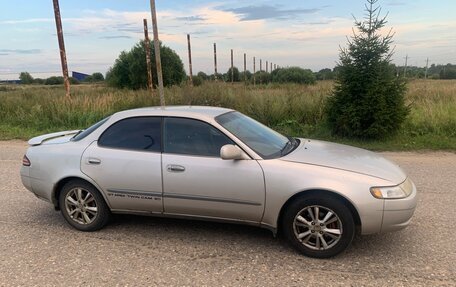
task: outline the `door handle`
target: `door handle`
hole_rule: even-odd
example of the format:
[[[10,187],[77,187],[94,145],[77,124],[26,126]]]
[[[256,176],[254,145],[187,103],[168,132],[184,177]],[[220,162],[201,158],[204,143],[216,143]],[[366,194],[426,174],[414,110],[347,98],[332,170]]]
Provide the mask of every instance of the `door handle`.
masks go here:
[[[172,172],[183,172],[185,171],[185,167],[180,165],[176,165],[170,164],[172,165],[167,165],[167,171]]]
[[[89,158],[88,161],[89,164],[97,165],[101,164],[101,160],[96,158]]]

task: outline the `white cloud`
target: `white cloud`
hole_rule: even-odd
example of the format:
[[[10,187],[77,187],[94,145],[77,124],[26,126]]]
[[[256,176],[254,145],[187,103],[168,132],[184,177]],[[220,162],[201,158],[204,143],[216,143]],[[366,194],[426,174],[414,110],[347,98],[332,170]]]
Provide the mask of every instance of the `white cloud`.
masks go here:
[[[317,14],[306,14],[306,20],[294,18],[269,21],[260,17],[250,17],[249,21],[243,21],[246,16],[238,11],[220,8],[220,3],[201,6],[185,11],[175,10],[166,10],[158,11],[158,23],[160,31],[160,40],[178,52],[185,64],[187,60],[186,41],[186,34],[191,33],[194,62],[194,71],[212,72],[212,48],[215,41],[218,46],[219,71],[224,72],[229,68],[229,50],[234,48],[236,57],[235,64],[241,67],[243,60],[243,52],[247,53],[250,67],[252,56],[284,66],[298,65],[316,70],[325,67],[333,67],[339,51],[339,45],[346,46],[346,36],[351,36],[353,23],[350,19]],[[79,17],[63,18],[64,31],[67,36],[66,41],[70,67],[81,69],[85,66],[94,71],[106,71],[121,51],[130,49],[143,35],[142,19],[146,18],[151,26],[150,11],[127,12],[106,9],[102,10],[84,10]],[[454,50],[456,21],[435,21],[431,22],[401,22],[387,25],[393,26],[396,33],[394,40],[397,45],[396,52],[400,61],[403,53],[415,51],[417,55],[422,55],[432,49],[441,54]],[[13,27],[22,35],[21,39],[27,39],[27,35],[38,34],[34,24],[49,25],[40,37],[49,37],[48,47],[26,47],[32,49],[41,49],[44,55],[35,60],[19,55],[6,59],[2,56],[4,66],[15,65],[19,62],[41,68],[51,61],[58,66],[58,56],[55,36],[48,31],[55,33],[54,18],[33,18],[31,19],[0,21],[0,29]],[[13,50],[22,47],[12,47],[12,41],[2,48]],[[34,46],[35,41],[28,46]]]

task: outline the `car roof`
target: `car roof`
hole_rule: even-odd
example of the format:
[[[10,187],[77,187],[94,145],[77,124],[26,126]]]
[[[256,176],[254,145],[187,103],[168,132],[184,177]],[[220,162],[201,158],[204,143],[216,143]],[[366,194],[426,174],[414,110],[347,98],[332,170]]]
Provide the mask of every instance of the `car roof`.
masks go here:
[[[150,107],[140,108],[122,111],[115,114],[116,117],[122,118],[136,116],[172,116],[187,117],[201,119],[212,119],[220,115],[234,110],[230,109],[218,107],[204,106],[169,106],[161,107],[157,106],[155,107]]]

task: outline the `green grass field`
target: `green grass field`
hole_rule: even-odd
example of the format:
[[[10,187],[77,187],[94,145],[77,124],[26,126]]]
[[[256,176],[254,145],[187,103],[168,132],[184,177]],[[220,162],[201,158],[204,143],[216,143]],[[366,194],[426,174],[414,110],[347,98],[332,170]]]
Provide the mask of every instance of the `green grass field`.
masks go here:
[[[202,105],[221,106],[236,109],[285,134],[296,136],[334,141],[377,150],[456,150],[456,81],[446,80],[417,80],[409,82],[406,99],[411,111],[401,130],[397,134],[382,140],[366,141],[334,137],[325,125],[324,108],[324,100],[330,93],[334,82],[324,81],[312,86],[294,85],[278,85],[254,86],[233,85],[225,83],[206,83],[198,87],[172,87],[165,90],[166,105]],[[148,91],[141,90],[137,91],[112,89],[103,85],[80,85],[72,87],[72,100],[66,100],[63,86],[38,86],[10,85],[0,87],[0,139],[25,139],[44,133],[69,129],[82,129],[106,116],[118,111],[132,108],[159,105],[158,96],[152,97]]]

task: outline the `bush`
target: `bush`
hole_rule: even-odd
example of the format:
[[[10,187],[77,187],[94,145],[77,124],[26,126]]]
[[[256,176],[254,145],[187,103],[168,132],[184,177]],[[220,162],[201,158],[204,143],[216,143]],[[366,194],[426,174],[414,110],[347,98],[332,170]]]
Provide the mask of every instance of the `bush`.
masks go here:
[[[110,68],[106,76],[106,80],[110,86],[120,88],[139,89],[147,87],[147,78],[146,57],[144,41],[140,41],[128,52],[123,51],[116,60],[114,66]],[[163,81],[165,86],[177,85],[181,83],[186,79],[186,75],[182,61],[176,53],[171,49],[165,46],[160,43],[160,51],[163,77]],[[154,46],[152,42],[150,45],[151,53],[151,61],[154,85],[157,85],[157,79]]]
[[[205,73],[201,71],[197,73],[197,76],[201,78],[201,79],[205,81],[208,80],[209,80],[209,76]]]
[[[197,76],[193,76],[192,78],[193,86],[200,86],[202,85],[204,81],[203,78],[198,75]]]
[[[44,84],[47,85],[62,85],[64,82],[63,77],[59,76],[60,77],[55,76],[51,76],[53,77],[50,77],[46,79]]]
[[[69,80],[70,84],[75,85],[76,85],[80,84],[79,80],[73,77],[69,77]]]
[[[240,77],[240,81],[244,81],[246,78],[246,82],[247,82],[251,81],[252,75],[252,74],[248,69],[245,73],[244,75],[244,72],[241,72],[239,76]]]
[[[32,84],[34,80],[32,76],[27,72],[21,72],[19,76],[19,78],[21,82],[21,84]]]
[[[104,77],[102,73],[98,72],[96,72],[92,74],[91,77],[93,82],[100,82],[104,81]]]
[[[292,67],[286,68],[277,69],[272,72],[272,82],[279,83],[287,83],[308,84],[314,84],[316,80],[315,76],[311,70],[299,68],[300,67]]]
[[[253,81],[253,77],[255,77],[255,80],[256,84],[266,84],[270,82],[271,82],[271,74],[268,73],[264,71],[259,71],[252,75],[252,83]]]
[[[45,79],[37,78],[36,77],[33,81],[34,84],[38,84],[42,85],[45,84]]]
[[[392,41],[392,33],[382,37],[379,31],[386,23],[385,18],[379,18],[380,9],[372,7],[378,0],[367,0],[368,4],[366,8],[367,15],[364,21],[355,21],[355,25],[358,31],[348,42],[348,48],[341,50],[335,89],[333,93],[329,98],[326,105],[327,117],[333,133],[343,136],[366,138],[382,138],[397,131],[406,117],[408,110],[404,104],[405,84],[403,80],[396,77],[394,67],[390,65],[391,59],[390,45]]]
[[[84,78],[83,82],[88,83],[94,83],[103,82],[105,80],[103,74],[97,72]]]
[[[322,69],[316,73],[315,74],[317,80],[333,80],[335,77],[335,72],[328,68],[323,68],[325,69]]]
[[[232,68],[229,68],[226,74],[225,75],[225,79],[227,82],[231,82],[232,80],[232,76],[234,82],[239,82],[240,80],[240,76],[239,69],[237,67],[233,67],[233,77],[232,74]]]
[[[215,80],[220,81],[224,81],[224,78],[223,74],[217,73],[215,76],[215,73],[211,75],[210,74],[209,79],[213,81]]]

